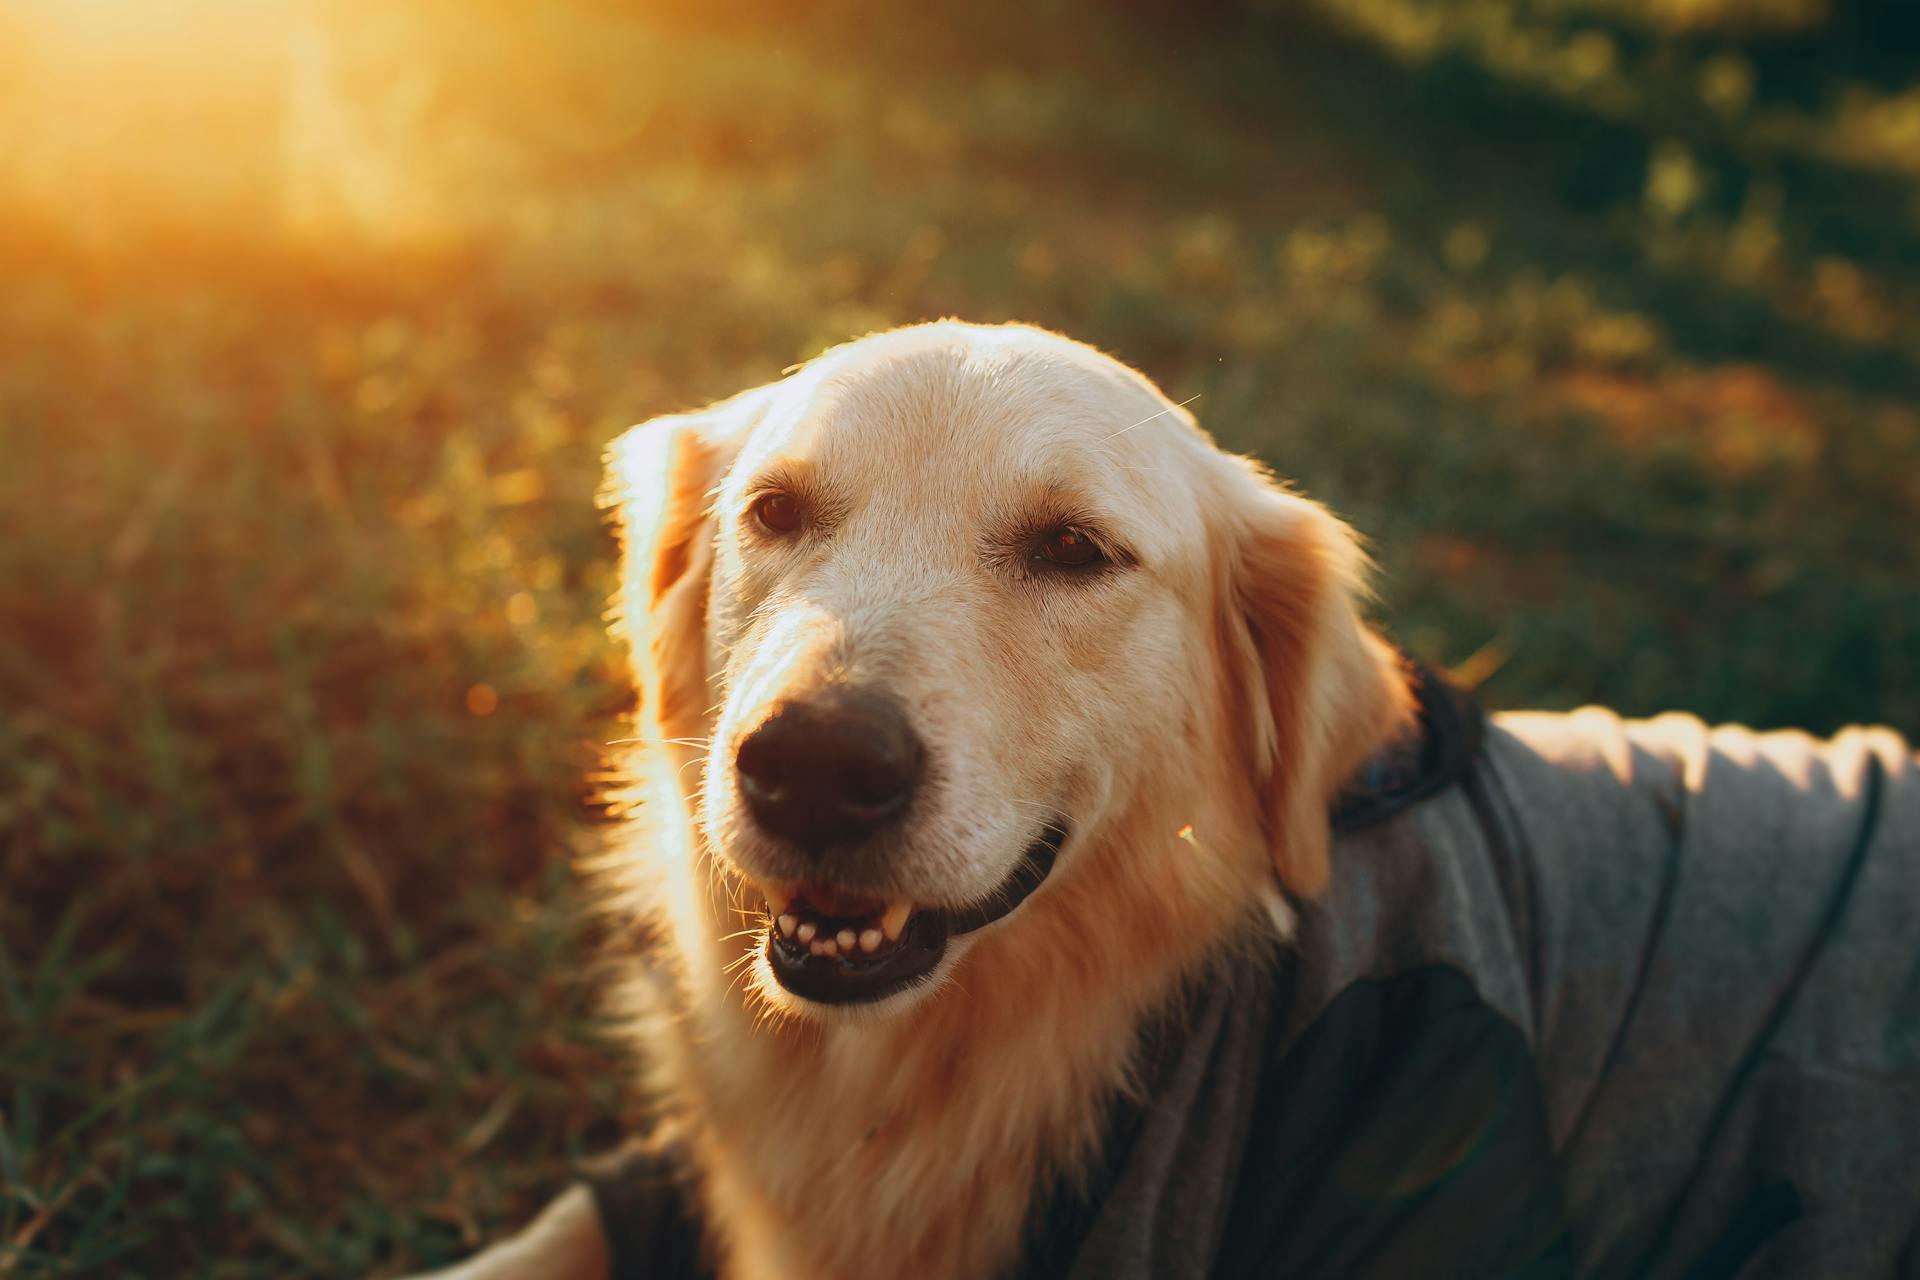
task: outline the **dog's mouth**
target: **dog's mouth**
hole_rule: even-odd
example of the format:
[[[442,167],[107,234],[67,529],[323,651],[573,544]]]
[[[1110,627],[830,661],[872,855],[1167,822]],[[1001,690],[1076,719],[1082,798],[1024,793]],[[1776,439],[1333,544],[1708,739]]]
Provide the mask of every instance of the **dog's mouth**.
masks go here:
[[[786,991],[817,1003],[847,1005],[875,1002],[925,979],[938,965],[951,938],[969,933],[1009,915],[1046,879],[1067,836],[1067,824],[1056,819],[1031,843],[1009,876],[987,897],[964,908],[918,907],[914,903],[840,891],[810,883],[762,890],[767,912],[765,951],[773,976]]]

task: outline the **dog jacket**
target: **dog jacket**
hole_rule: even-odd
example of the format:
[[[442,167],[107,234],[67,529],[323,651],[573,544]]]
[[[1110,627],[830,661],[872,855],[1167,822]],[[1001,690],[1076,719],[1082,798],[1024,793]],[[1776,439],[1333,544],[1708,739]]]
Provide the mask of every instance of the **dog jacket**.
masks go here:
[[[1687,715],[1631,722],[1603,710],[1483,717],[1469,697],[1419,670],[1420,731],[1372,760],[1337,804],[1330,888],[1300,907],[1296,936],[1200,978],[1146,1033],[1150,1088],[1114,1106],[1102,1160],[1081,1187],[1038,1192],[1019,1276],[1155,1280],[1190,1277],[1920,1277],[1920,760],[1894,732],[1852,729],[1833,739],[1705,726]],[[710,1274],[696,1214],[674,1154],[645,1149],[589,1174],[618,1279]]]

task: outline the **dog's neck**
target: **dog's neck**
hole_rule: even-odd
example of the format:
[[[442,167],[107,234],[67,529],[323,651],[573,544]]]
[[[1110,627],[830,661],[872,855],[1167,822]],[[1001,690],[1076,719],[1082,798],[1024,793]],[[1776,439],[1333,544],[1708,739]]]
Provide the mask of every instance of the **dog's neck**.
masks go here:
[[[1092,839],[1074,852],[1075,871],[1037,894],[965,955],[942,990],[899,1017],[825,1023],[772,1015],[735,973],[712,999],[687,998],[665,1031],[665,1091],[697,1154],[704,1211],[730,1275],[873,1274],[892,1269],[930,1277],[994,1275],[1017,1256],[1033,1197],[1050,1179],[1076,1177],[1100,1148],[1110,1101],[1131,1084],[1142,1026],[1226,940],[1245,937],[1261,916],[1257,886],[1271,876],[1255,832],[1231,829],[1228,804],[1179,805],[1144,794],[1108,830],[1135,833],[1130,841]],[[738,920],[705,920],[708,945],[743,954]]]

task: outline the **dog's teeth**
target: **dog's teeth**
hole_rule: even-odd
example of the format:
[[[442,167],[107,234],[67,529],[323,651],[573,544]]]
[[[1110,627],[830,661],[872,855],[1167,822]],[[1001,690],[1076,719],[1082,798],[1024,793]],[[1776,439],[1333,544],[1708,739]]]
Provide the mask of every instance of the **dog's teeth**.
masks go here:
[[[790,914],[780,914],[777,920],[777,925],[781,935],[790,938],[795,935],[797,923],[796,918]]]
[[[820,956],[826,954],[825,949],[828,944],[820,941],[815,941],[808,944],[810,953],[815,956]]]
[[[881,919],[880,927],[888,941],[897,941],[912,910],[912,903],[904,901],[890,903]]]
[[[854,950],[857,942],[857,936],[854,930],[850,928],[843,928],[837,933],[836,938],[839,949],[850,953]]]
[[[877,950],[883,941],[883,935],[880,929],[869,928],[861,932],[858,939],[860,947],[863,951],[871,953]]]
[[[803,944],[812,944],[818,931],[818,927],[814,921],[803,921],[797,925],[797,939]]]
[[[837,957],[839,953],[839,947],[836,940],[830,938],[819,943],[820,953],[830,957]]]

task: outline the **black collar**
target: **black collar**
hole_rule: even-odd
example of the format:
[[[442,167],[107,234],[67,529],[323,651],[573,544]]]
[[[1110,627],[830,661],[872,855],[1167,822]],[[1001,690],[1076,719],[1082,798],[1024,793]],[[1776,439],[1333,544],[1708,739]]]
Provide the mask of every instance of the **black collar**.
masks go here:
[[[1338,794],[1329,816],[1336,836],[1378,824],[1453,784],[1471,769],[1483,738],[1485,715],[1473,696],[1408,654],[1402,659],[1417,706],[1416,726],[1372,756]]]

